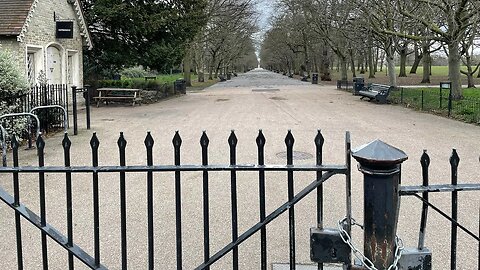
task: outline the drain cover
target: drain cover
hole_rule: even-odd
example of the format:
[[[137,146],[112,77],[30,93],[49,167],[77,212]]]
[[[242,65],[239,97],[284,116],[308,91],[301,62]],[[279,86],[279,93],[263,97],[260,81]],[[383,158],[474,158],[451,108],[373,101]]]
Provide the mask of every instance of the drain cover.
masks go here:
[[[293,151],[293,159],[296,160],[305,160],[312,159],[313,157],[313,155],[309,153],[305,152],[297,151]],[[279,158],[286,159],[287,157],[287,153],[285,150],[284,152],[280,152],[275,155]]]

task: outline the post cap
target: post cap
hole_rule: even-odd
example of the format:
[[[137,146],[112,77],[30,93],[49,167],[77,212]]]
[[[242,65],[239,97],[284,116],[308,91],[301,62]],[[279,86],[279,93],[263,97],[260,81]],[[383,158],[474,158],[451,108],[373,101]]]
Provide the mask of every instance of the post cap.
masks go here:
[[[381,141],[382,140],[376,140],[372,142],[361,146],[357,148],[352,151],[352,155],[360,164],[365,165],[384,167],[393,166],[399,164],[408,159],[408,157],[405,152]]]

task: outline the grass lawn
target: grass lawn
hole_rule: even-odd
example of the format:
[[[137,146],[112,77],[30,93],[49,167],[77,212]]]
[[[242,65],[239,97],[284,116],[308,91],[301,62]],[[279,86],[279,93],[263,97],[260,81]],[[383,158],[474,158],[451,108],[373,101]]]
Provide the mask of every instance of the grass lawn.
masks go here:
[[[400,67],[396,67],[397,81],[398,85],[420,85],[422,80],[423,74],[423,68],[420,66],[417,70],[417,74],[409,74],[411,67],[407,67],[407,77],[398,78],[398,75]],[[432,66],[431,83],[425,85],[432,85],[437,86],[440,82],[448,80],[448,66]],[[389,84],[389,80],[386,71],[385,67],[380,73],[380,71],[375,74],[375,79],[368,78],[368,73],[362,74],[357,70],[356,75],[360,77],[364,77],[367,83],[374,83]],[[336,84],[336,81],[340,79],[340,73],[334,68],[331,72],[332,78],[332,82],[322,82],[328,84]],[[465,75],[461,75],[463,84],[467,84],[467,78]],[[353,76],[352,71],[348,71],[348,77],[351,82],[351,80]],[[475,83],[480,85],[480,78],[476,78],[477,73],[475,75]],[[466,70],[466,68],[462,66],[462,70]]]
[[[446,116],[448,115],[449,91],[444,89],[441,93],[439,88],[403,88],[400,90],[392,92],[389,98],[393,103],[402,104],[407,107],[408,107],[423,111],[427,111]],[[463,99],[456,101],[452,101],[452,105],[451,116],[457,119],[467,122],[480,124],[480,89],[474,88],[463,89]]]

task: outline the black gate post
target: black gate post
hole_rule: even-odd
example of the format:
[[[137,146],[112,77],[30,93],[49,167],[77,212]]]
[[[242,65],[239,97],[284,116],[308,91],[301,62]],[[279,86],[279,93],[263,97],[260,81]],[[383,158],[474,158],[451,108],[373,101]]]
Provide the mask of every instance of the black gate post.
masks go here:
[[[86,120],[87,130],[90,130],[90,95],[90,85],[85,85],[84,88],[85,94],[86,92],[85,96],[86,102],[85,100],[86,110]]]
[[[360,164],[359,169],[364,175],[364,255],[374,264],[368,266],[373,266],[378,269],[388,269],[395,259],[397,248],[397,242],[396,235],[398,219],[399,198],[399,188],[401,167],[400,166],[402,162],[408,159],[408,156],[402,151],[381,141],[376,140],[353,151],[352,155]]]
[[[77,92],[77,88],[76,86],[72,86],[72,93],[73,117],[74,131],[74,135],[78,135],[78,131],[77,116],[77,98],[76,96]]]

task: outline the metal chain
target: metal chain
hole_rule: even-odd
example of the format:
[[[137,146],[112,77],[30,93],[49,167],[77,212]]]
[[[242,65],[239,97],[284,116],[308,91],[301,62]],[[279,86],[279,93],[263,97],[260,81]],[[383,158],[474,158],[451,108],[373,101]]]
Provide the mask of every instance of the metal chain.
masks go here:
[[[343,218],[345,219],[339,221],[337,225],[343,242],[347,244],[351,249],[355,257],[361,261],[363,265],[369,270],[378,270],[374,265],[372,261],[367,258],[361,251],[356,248],[352,242],[351,238],[344,228],[345,223],[346,225],[347,218]],[[397,235],[395,239],[396,248],[395,253],[395,257],[393,263],[386,270],[397,270],[398,268],[397,266],[402,254],[404,249],[403,242]],[[363,229],[363,226],[359,224],[352,218],[351,221],[351,225],[356,225]]]

